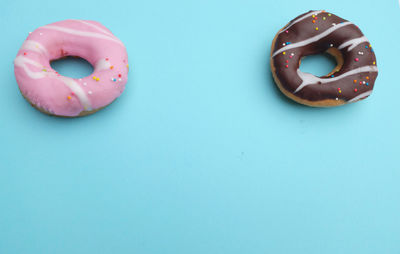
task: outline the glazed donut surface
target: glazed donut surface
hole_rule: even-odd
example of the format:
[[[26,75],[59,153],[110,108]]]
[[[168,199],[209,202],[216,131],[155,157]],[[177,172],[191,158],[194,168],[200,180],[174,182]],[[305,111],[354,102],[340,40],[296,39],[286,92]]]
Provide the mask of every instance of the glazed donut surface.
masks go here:
[[[310,106],[325,107],[341,105],[358,101],[367,98],[372,92],[378,73],[375,54],[368,40],[356,25],[333,14],[322,11],[311,11],[297,17],[280,30],[273,40],[271,51],[271,68],[274,79],[280,90],[288,97],[302,104]],[[336,58],[337,65],[331,73],[321,78],[299,70],[301,59],[306,56],[327,53]]]
[[[124,44],[105,27],[98,22],[81,20],[65,20],[41,27],[30,33],[20,49],[14,62],[14,70],[16,79],[22,94],[34,107],[47,114],[69,117],[88,115],[106,106],[116,99],[124,90],[129,69],[127,52]],[[94,72],[89,76],[78,80],[60,75],[50,66],[50,61],[67,56],[77,56],[87,60],[94,68]]]

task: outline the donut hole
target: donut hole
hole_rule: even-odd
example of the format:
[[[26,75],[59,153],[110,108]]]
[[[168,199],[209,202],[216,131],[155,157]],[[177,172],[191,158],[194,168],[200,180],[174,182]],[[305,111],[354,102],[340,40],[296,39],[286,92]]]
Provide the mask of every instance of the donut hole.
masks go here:
[[[300,66],[300,70],[303,72],[312,74],[319,77],[329,76],[338,71],[339,71],[343,64],[343,60],[340,51],[333,48],[328,51],[324,53],[320,54],[313,55],[307,56],[301,59]]]
[[[50,62],[51,67],[55,70],[60,74],[64,76],[77,79],[86,77],[92,74],[94,70],[93,66],[86,60],[82,58],[74,56],[67,56],[62,58],[61,58]]]

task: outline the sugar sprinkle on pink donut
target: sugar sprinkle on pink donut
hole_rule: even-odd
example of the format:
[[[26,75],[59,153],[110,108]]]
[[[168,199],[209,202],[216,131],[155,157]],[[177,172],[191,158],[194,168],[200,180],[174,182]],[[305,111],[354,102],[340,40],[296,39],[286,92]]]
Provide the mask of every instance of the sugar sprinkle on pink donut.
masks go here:
[[[17,82],[24,97],[36,107],[50,114],[71,117],[88,114],[108,105],[118,97],[124,91],[128,76],[129,66],[127,52],[124,44],[105,27],[96,21],[72,20],[65,20],[40,27],[30,34],[21,47],[14,62],[14,69]],[[59,74],[50,66],[50,62],[66,56],[77,56],[87,60],[94,68],[94,72],[88,77],[77,79],[66,77]]]

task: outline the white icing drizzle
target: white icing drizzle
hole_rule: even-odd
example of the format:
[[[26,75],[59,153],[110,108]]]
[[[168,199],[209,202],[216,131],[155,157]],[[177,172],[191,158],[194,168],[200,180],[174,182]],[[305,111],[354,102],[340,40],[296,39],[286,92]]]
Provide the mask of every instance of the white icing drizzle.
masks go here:
[[[35,72],[30,70],[26,65],[26,63],[28,63],[38,68],[43,68],[43,66],[36,62],[32,60],[21,55],[19,57],[18,55],[14,61],[15,65],[20,67],[24,69],[25,73],[31,78],[34,79],[38,79],[46,77],[45,72]]]
[[[364,36],[362,36],[362,37],[350,40],[342,44],[337,48],[340,50],[348,46],[351,46],[348,49],[348,51],[350,51],[356,47],[358,45],[364,42],[368,42],[368,39]]]
[[[320,78],[308,73],[301,72],[298,68],[297,72],[298,76],[302,79],[302,83],[300,85],[295,91],[294,93],[296,93],[305,87],[309,85],[314,85],[319,83],[324,84],[324,83],[328,83],[339,80],[348,76],[365,72],[378,72],[378,70],[376,66],[363,66],[352,70],[342,74],[339,76],[331,78]]]
[[[54,30],[71,34],[81,36],[97,38],[108,40],[116,42],[121,45],[123,45],[123,43],[118,39],[115,36],[111,37],[107,35],[102,34],[93,32],[81,31],[69,28],[51,25],[47,25],[40,28]]]
[[[91,104],[83,89],[71,78],[66,77],[62,76],[58,76],[54,73],[50,72],[45,72],[41,71],[37,72],[31,71],[26,64],[30,64],[38,68],[43,68],[42,65],[26,57],[19,55],[14,61],[15,65],[24,69],[24,70],[29,77],[33,79],[39,79],[49,77],[57,79],[61,81],[75,93],[83,106],[85,110],[92,110]]]
[[[355,97],[347,102],[347,103],[351,103],[364,98],[369,96],[370,94],[371,96],[372,90],[365,92]]]
[[[84,110],[88,111],[92,110],[91,104],[83,89],[80,87],[78,83],[77,83],[71,78],[66,77],[62,76],[54,76],[65,83],[64,84],[68,86],[71,90],[73,92],[76,94],[84,108]]]
[[[312,15],[317,15],[323,12],[324,11],[315,11],[313,12],[312,12],[301,17],[297,19],[292,21],[287,27],[284,27],[280,33],[281,33],[287,30],[292,26],[297,23],[300,22],[305,19],[314,16]]]
[[[73,20],[81,23],[82,23],[93,28],[95,28],[95,29],[104,33],[111,36],[115,36],[113,34],[106,30],[96,25],[83,20]]]
[[[26,40],[23,44],[21,48],[22,49],[29,50],[43,54],[47,55],[48,53],[46,48],[40,43],[36,41],[30,40]]]
[[[110,69],[111,65],[110,61],[107,61],[107,60],[103,58],[104,59],[100,59],[95,65],[95,70],[98,71],[106,70]]]
[[[325,37],[338,29],[343,27],[346,26],[354,24],[351,22],[345,22],[341,23],[331,27],[325,31],[317,35],[305,40],[298,42],[290,44],[274,52],[275,53],[271,56],[274,57],[280,53],[285,51],[291,49],[304,46],[310,44],[319,40]]]

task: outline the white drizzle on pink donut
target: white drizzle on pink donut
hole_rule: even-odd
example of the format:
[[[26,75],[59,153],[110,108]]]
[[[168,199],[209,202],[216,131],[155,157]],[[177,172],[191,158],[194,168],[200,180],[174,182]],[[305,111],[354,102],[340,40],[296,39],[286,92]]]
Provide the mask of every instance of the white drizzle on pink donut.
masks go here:
[[[18,56],[15,60],[15,65],[16,65],[23,68],[27,74],[27,75],[33,79],[40,79],[48,77],[49,78],[54,78],[60,80],[74,92],[78,97],[85,110],[92,110],[91,104],[88,98],[82,88],[71,78],[66,77],[59,75],[56,74],[52,72],[46,72],[42,71],[36,72],[32,71],[28,68],[27,63],[39,68],[43,68],[40,64],[30,59],[23,56]]]
[[[113,37],[116,37],[113,34],[106,30],[101,28],[101,27],[95,25],[91,23],[81,20],[72,20],[78,22],[79,22],[88,26],[90,26],[94,28],[99,31],[109,35]]]
[[[111,40],[123,45],[123,43],[115,37],[107,36],[106,35],[93,32],[89,32],[76,30],[64,27],[57,26],[51,25],[47,25],[42,27],[43,29],[47,29],[59,31],[74,35],[89,37],[92,37],[102,39]]]
[[[111,64],[109,60],[105,59],[101,59],[96,63],[95,68],[95,70],[98,71],[106,70],[110,69],[112,65]]]
[[[90,111],[108,105],[124,91],[129,67],[126,50],[122,42],[99,23],[93,21],[73,20],[65,20],[41,27],[29,34],[28,38],[23,44],[14,62],[16,78],[21,91],[28,100],[38,106],[56,115],[67,116],[77,116],[83,111]],[[90,62],[94,67],[94,73],[86,78],[76,79],[62,76],[51,68],[50,61],[67,55],[79,56]]]
[[[47,50],[43,45],[36,41],[30,40],[26,40],[22,46],[21,49],[35,51],[39,53],[48,54]]]

